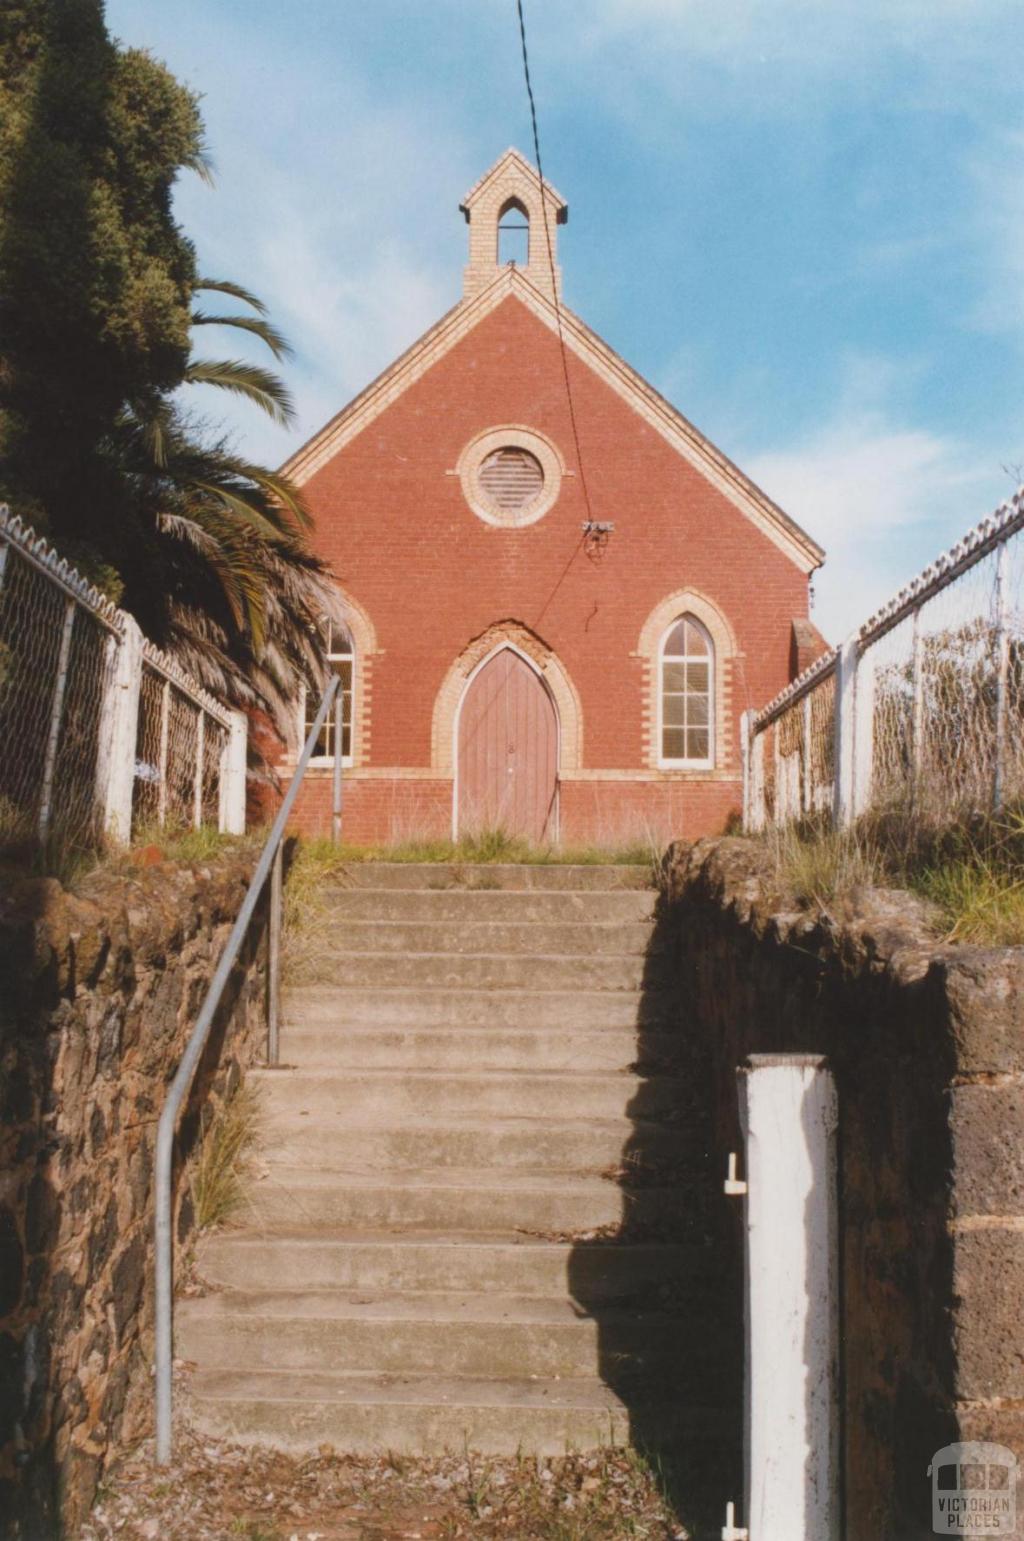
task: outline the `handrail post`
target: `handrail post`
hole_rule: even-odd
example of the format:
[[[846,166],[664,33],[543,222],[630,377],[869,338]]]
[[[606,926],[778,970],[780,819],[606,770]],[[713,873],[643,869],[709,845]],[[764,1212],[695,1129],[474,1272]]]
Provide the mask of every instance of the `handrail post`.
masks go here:
[[[158,1122],[155,1158],[155,1358],[156,1462],[165,1466],[171,1458],[172,1421],[173,1243],[172,1186],[174,1143],[178,1114],[191,1086],[224,991],[261,894],[274,863],[303,778],[340,683],[336,675],[329,682],[288,789],[272,825],[244,899],[218,963],[180,1063],[172,1081]]]
[[[343,734],[343,718],[344,706],[342,690],[335,695],[334,712],[334,751],[332,789],[332,841],[336,845],[341,843],[342,815]]]

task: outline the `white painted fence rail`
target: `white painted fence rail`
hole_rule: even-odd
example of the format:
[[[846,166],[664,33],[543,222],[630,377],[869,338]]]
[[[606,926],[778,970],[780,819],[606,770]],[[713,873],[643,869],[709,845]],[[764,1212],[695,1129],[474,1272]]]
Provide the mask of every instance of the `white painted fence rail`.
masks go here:
[[[907,809],[938,817],[999,808],[1024,794],[1024,492],[1023,488],[933,563],[837,647],[828,651],[761,711],[744,713],[741,736],[744,771],[744,825],[749,832],[819,815],[844,828],[868,810]]]
[[[71,848],[89,846],[105,835],[123,842],[142,826],[196,827],[205,823],[235,833],[245,829],[246,718],[212,697],[171,658],[144,638],[134,620],[107,600],[30,528],[0,505],[0,840],[56,840]]]

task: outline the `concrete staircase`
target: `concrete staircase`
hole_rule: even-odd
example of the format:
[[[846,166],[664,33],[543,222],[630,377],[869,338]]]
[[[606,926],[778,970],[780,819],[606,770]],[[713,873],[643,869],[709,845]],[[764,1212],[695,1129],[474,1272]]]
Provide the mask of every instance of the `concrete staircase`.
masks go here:
[[[708,1170],[700,1070],[688,1041],[669,940],[646,869],[621,867],[461,867],[357,864],[329,898],[336,924],[311,981],[287,991],[279,1068],[254,1073],[261,1093],[260,1177],[253,1181],[245,1224],[205,1239],[198,1260],[209,1293],[177,1305],[177,1354],[195,1365],[190,1381],[192,1417],[202,1431],[302,1450],[319,1446],[429,1454],[448,1449],[551,1454],[633,1439],[664,1445],[718,1437],[719,1413],[734,1401],[739,1334],[723,1333],[719,1254],[709,1219],[721,1175]]]

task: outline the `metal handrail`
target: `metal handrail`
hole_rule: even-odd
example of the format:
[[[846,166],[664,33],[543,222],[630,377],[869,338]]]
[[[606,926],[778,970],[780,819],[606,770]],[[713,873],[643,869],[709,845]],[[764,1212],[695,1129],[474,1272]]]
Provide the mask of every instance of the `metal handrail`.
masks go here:
[[[156,1462],[165,1466],[171,1459],[172,1427],[172,1343],[173,1283],[172,1176],[174,1141],[178,1115],[189,1090],[225,988],[267,878],[273,868],[271,930],[270,995],[268,1029],[268,1061],[277,1062],[277,1002],[280,920],[282,839],[304,774],[331,706],[335,705],[334,835],[337,840],[340,826],[340,768],[342,745],[342,702],[339,698],[340,678],[332,674],[289,786],[266,841],[247,892],[207,992],[183,1056],[168,1093],[158,1124],[155,1164],[155,1296]]]

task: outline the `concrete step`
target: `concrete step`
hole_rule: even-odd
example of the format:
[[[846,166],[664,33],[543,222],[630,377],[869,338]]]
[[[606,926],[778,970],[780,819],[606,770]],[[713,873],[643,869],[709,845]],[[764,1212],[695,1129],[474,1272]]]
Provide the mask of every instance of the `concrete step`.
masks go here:
[[[661,1242],[554,1242],[517,1233],[444,1230],[395,1233],[380,1229],[295,1229],[227,1230],[202,1238],[197,1248],[198,1273],[212,1286],[233,1290],[348,1290],[364,1292],[500,1293],[536,1299],[570,1295],[588,1308],[600,1302],[623,1302],[661,1290],[666,1297],[692,1294],[702,1280],[715,1279],[720,1255],[711,1245]]]
[[[383,1125],[410,1117],[474,1117],[579,1120],[692,1118],[697,1110],[694,1085],[681,1078],[660,1075],[646,1079],[625,1071],[593,1075],[574,1070],[533,1073],[527,1071],[425,1070],[322,1070],[272,1069],[250,1071],[249,1082],[257,1090],[266,1118],[278,1127],[287,1116]]]
[[[348,952],[341,948],[327,948],[303,964],[303,979],[341,986],[429,989],[604,991],[637,991],[649,980],[663,988],[669,969],[669,955],[660,954],[649,960],[641,955],[592,955],[531,953],[527,955],[430,953]]]
[[[384,1450],[404,1455],[430,1457],[465,1450],[488,1455],[557,1457],[571,1452],[629,1445],[631,1425],[655,1430],[670,1445],[680,1440],[714,1449],[730,1426],[729,1415],[704,1407],[679,1407],[679,1398],[628,1406],[600,1381],[447,1378],[434,1375],[362,1375],[330,1373],[204,1370],[189,1377],[190,1424],[201,1434],[243,1444],[267,1444],[299,1455],[326,1443],[352,1454],[374,1454]]]
[[[678,1034],[621,1029],[556,1031],[551,1029],[445,1028],[322,1026],[300,1027],[285,1025],[280,1032],[280,1063],[301,1068],[377,1068],[477,1070],[526,1069],[536,1072],[574,1069],[594,1073],[627,1069],[639,1061],[667,1062],[686,1051],[686,1041]]]
[[[565,990],[534,988],[501,990],[412,987],[387,980],[375,986],[292,985],[284,994],[284,1014],[287,1024],[304,1027],[356,1025],[409,1025],[423,1029],[435,1024],[448,1027],[590,1029],[623,1028],[677,1021],[681,1012],[678,1000],[670,991],[627,989],[615,991],[580,989]]]
[[[627,1189],[605,1179],[570,1172],[492,1171],[452,1168],[429,1171],[334,1172],[275,1164],[248,1190],[245,1211],[248,1222],[258,1226],[353,1227],[475,1231],[514,1230],[543,1233],[588,1231],[625,1221],[632,1225],[664,1228],[678,1238],[703,1227],[703,1209],[678,1187]]]
[[[558,891],[567,890],[574,892],[632,890],[654,890],[654,865],[596,864],[592,865],[534,864],[352,862],[345,866],[335,883],[342,888],[372,888],[445,890],[463,888],[478,890]]]
[[[389,1125],[287,1114],[264,1118],[258,1149],[267,1165],[302,1166],[324,1170],[478,1168],[511,1170],[517,1168],[599,1173],[628,1159],[637,1163],[678,1168],[704,1150],[703,1127],[679,1127],[625,1118],[564,1120],[520,1118],[407,1118]]]
[[[589,890],[580,892],[570,890],[455,888],[440,889],[354,888],[331,887],[324,891],[322,899],[333,914],[349,920],[414,921],[548,922],[631,923],[652,920],[660,895],[652,889]]]
[[[201,1362],[205,1370],[228,1370],[244,1364],[248,1370],[362,1371],[380,1374],[573,1379],[597,1378],[612,1364],[617,1384],[635,1376],[668,1389],[700,1373],[713,1376],[725,1354],[743,1351],[739,1333],[731,1344],[723,1345],[709,1323],[702,1329],[694,1317],[608,1308],[590,1316],[567,1298],[520,1297],[503,1293],[362,1292],[346,1290],[234,1291],[183,1301],[177,1314],[177,1357]]]
[[[340,916],[325,937],[325,950],[339,949],[347,953],[457,954],[572,955],[643,955],[656,946],[650,921],[628,922],[477,920],[355,920]]]

